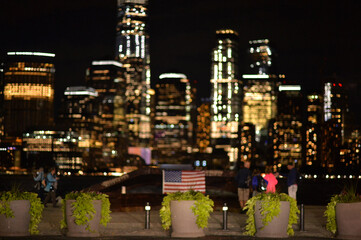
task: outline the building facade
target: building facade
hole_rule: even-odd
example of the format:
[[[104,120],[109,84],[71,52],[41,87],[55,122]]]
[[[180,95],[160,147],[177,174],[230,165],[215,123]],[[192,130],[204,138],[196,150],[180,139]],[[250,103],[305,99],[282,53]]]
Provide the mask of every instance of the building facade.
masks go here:
[[[4,112],[4,128],[6,137],[21,137],[24,132],[31,128],[45,128],[53,125],[54,79],[55,72],[54,61],[55,54],[50,53],[32,52],[7,52],[7,61],[4,70],[4,88],[3,92],[4,98],[3,106]]]
[[[122,64],[117,61],[109,60],[104,60],[100,61],[93,61],[91,65],[87,70],[86,77],[87,86],[94,88],[98,95],[96,108],[102,130],[103,161],[107,164],[108,167],[112,167],[117,164],[117,162],[127,154],[127,147],[128,127],[126,117],[126,110],[127,104],[125,95],[126,91],[125,70]]]
[[[242,88],[238,70],[239,63],[238,60],[238,33],[233,30],[227,29],[224,29],[216,31],[216,45],[212,52],[211,71],[211,144],[214,149],[224,149],[227,154],[232,167],[237,163],[238,157],[237,139],[238,137],[238,126],[242,119],[241,108],[242,104],[241,97]]]
[[[151,102],[150,87],[151,81],[149,47],[149,36],[147,32],[148,4],[148,0],[118,0],[118,10],[116,32],[116,59],[123,64],[125,70],[126,90],[125,94],[126,98],[126,120],[128,127],[128,131],[129,144],[133,146],[149,146],[152,137],[151,130]]]
[[[289,163],[296,163],[301,166],[303,158],[302,144],[303,136],[303,100],[301,92],[301,85],[280,85],[278,97],[279,102],[278,107],[278,112],[273,125],[273,153],[274,165],[286,165]]]
[[[191,152],[192,144],[193,125],[191,119],[192,100],[191,95],[191,86],[190,82],[184,74],[178,73],[164,73],[159,76],[159,80],[156,84],[155,91],[155,98],[154,145],[154,158],[156,159],[161,163],[184,163],[187,157],[186,154]]]

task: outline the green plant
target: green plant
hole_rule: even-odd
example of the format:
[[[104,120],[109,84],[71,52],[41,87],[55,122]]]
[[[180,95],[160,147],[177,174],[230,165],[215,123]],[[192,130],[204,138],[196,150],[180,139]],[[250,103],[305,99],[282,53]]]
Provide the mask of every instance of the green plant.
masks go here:
[[[334,234],[335,234],[337,230],[336,217],[336,204],[339,203],[346,203],[361,202],[361,196],[358,195],[356,190],[357,188],[357,182],[356,185],[351,185],[353,184],[346,185],[344,189],[341,194],[335,195],[331,197],[331,199],[326,208],[326,211],[324,212],[324,216],[327,217],[327,222],[326,226],[327,230],[328,230]]]
[[[13,188],[12,190],[4,192],[0,192],[0,214],[4,214],[6,218],[12,218],[14,217],[14,213],[12,209],[10,207],[10,202],[14,200],[29,200],[30,202],[30,211],[29,209],[30,219],[29,230],[30,234],[39,234],[38,227],[42,217],[42,212],[44,207],[41,202],[36,193],[26,192],[22,192],[18,189],[17,188]]]
[[[290,201],[290,212],[288,225],[287,230],[288,235],[290,236],[294,235],[294,231],[292,225],[297,223],[299,210],[297,206],[296,200],[283,193],[279,194],[280,193],[262,193],[253,197],[247,201],[245,209],[247,212],[248,219],[247,220],[245,230],[246,230],[245,234],[248,235],[254,236],[256,232],[255,221],[255,209],[256,201],[261,201],[261,208],[260,212],[263,217],[262,221],[264,226],[267,226],[270,221],[276,216],[280,213],[280,201]]]
[[[192,212],[197,216],[196,221],[198,227],[203,228],[207,227],[210,214],[213,210],[214,202],[210,199],[208,195],[206,196],[202,193],[191,190],[186,192],[177,192],[169,194],[163,198],[162,207],[160,210],[160,215],[162,223],[162,227],[166,230],[170,228],[171,224],[171,217],[170,202],[175,200],[179,201],[184,200],[194,200],[195,202],[194,206],[192,206]]]
[[[94,207],[92,203],[93,200],[101,200],[101,218],[100,223],[105,226],[107,225],[111,218],[110,215],[110,204],[109,199],[107,194],[98,193],[94,192],[73,192],[66,194],[66,195],[62,205],[63,218],[61,221],[61,228],[67,228],[66,215],[66,207],[65,200],[76,200],[72,204],[73,212],[73,216],[77,225],[86,225],[86,230],[91,231],[89,223],[94,217],[95,211]]]

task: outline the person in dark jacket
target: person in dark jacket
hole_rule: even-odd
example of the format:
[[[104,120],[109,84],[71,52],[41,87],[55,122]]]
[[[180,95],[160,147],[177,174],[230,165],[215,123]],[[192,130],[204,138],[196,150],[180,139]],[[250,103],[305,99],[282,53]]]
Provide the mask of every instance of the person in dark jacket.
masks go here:
[[[241,162],[240,168],[235,178],[237,184],[238,190],[238,196],[240,204],[241,210],[244,208],[246,203],[249,198],[249,191],[251,179],[251,173],[249,169],[250,167],[250,162],[248,161],[244,161],[246,162]]]
[[[289,196],[295,199],[296,201],[296,196],[298,188],[297,182],[298,174],[297,170],[294,163],[289,163],[287,166],[289,172],[287,176],[287,180],[288,192]]]

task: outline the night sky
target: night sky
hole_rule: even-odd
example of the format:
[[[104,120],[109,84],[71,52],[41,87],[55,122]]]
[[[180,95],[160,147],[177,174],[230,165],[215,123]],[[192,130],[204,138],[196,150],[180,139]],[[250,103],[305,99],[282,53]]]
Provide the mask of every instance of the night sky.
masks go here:
[[[241,72],[245,71],[248,41],[253,39],[268,38],[277,55],[277,67],[280,73],[286,74],[287,79],[301,83],[308,92],[319,90],[323,79],[334,76],[344,82],[349,94],[350,108],[357,116],[361,105],[360,93],[361,89],[361,1],[307,1],[240,0],[150,0],[149,10],[149,23],[151,66],[153,82],[163,71],[177,71],[185,73],[189,79],[198,82],[198,97],[209,97],[210,59],[211,51],[215,44],[215,30],[221,28],[232,28],[240,33],[240,66]],[[116,0],[75,0],[71,1],[39,0],[0,0],[0,52],[3,57],[7,51],[33,51],[54,52],[56,56],[56,103],[58,104],[67,85],[84,85],[85,70],[93,60],[113,58],[115,46]]]

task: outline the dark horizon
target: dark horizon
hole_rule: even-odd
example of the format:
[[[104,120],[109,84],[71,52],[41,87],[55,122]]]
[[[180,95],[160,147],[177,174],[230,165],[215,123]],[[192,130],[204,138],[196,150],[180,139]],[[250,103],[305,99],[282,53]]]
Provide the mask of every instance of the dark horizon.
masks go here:
[[[335,77],[344,83],[349,94],[350,111],[355,113],[360,120],[358,110],[361,103],[358,93],[361,89],[361,73],[358,59],[361,54],[361,46],[357,43],[361,35],[361,29],[357,27],[361,22],[359,12],[361,3],[354,1],[304,1],[300,2],[286,1],[249,0],[245,1],[230,0],[226,1],[204,0],[193,1],[187,0],[149,0],[149,27],[152,80],[153,84],[159,75],[169,69],[175,69],[187,75],[190,80],[198,82],[198,98],[208,97],[210,93],[210,58],[215,39],[215,30],[222,28],[230,28],[239,32],[240,73],[246,73],[246,62],[248,41],[253,39],[268,38],[277,56],[277,68],[280,73],[285,74],[288,80],[300,83],[306,92],[320,91],[322,81],[330,77]],[[70,2],[46,1],[5,0],[0,2],[0,25],[2,32],[0,40],[1,54],[3,58],[7,51],[34,51],[51,52],[56,53],[55,106],[58,106],[66,86],[85,85],[85,70],[93,60],[114,59],[116,14],[116,1],[79,0]]]

